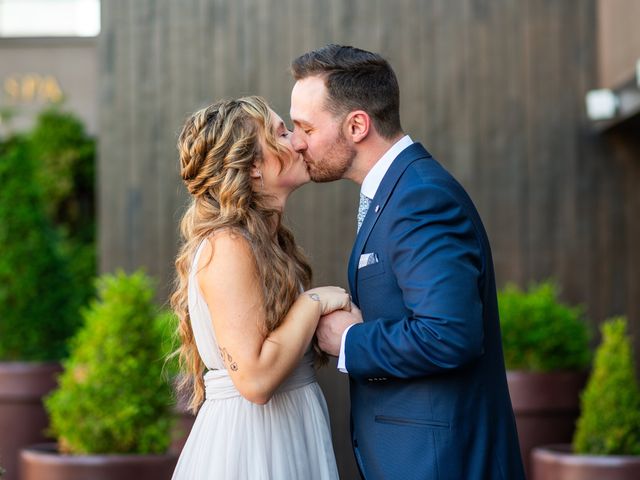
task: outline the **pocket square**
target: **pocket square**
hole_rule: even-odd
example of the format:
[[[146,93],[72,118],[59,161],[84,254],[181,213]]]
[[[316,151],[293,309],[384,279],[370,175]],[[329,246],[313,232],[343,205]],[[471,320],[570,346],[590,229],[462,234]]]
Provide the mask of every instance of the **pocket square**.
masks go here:
[[[360,256],[358,265],[358,269],[362,268],[366,266],[378,263],[379,259],[376,253],[365,253]]]

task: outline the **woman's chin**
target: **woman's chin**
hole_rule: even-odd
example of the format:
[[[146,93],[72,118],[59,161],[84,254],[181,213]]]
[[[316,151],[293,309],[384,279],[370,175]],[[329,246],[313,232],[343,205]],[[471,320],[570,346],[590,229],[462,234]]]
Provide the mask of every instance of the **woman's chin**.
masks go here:
[[[305,169],[303,175],[301,175],[300,182],[298,186],[299,187],[311,182],[311,178],[309,173],[308,170]]]

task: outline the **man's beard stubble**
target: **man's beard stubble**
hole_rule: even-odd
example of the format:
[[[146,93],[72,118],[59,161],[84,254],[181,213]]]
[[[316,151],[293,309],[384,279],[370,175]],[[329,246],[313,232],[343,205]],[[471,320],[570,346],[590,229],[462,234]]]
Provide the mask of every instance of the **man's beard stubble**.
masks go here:
[[[319,183],[330,182],[344,178],[344,175],[350,168],[356,155],[356,151],[353,147],[349,146],[342,132],[340,132],[333,148],[321,159],[317,159],[313,164],[307,163],[309,173],[312,181]]]

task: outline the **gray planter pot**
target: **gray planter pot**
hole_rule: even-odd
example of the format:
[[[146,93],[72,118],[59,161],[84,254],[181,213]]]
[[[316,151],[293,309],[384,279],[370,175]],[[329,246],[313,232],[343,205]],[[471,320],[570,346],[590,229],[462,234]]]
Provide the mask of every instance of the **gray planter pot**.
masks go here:
[[[640,480],[640,456],[601,456],[573,454],[570,443],[538,447],[533,450],[532,457],[533,475],[530,480]]]
[[[42,403],[42,398],[57,386],[57,376],[62,370],[59,363],[0,362],[0,464],[7,470],[1,480],[19,480],[19,453],[20,449],[34,443],[47,441],[44,431],[48,425],[48,419]]]
[[[34,445],[21,451],[21,480],[155,480],[170,480],[177,461],[177,454],[157,455],[65,455],[58,453],[56,444],[46,444]]]

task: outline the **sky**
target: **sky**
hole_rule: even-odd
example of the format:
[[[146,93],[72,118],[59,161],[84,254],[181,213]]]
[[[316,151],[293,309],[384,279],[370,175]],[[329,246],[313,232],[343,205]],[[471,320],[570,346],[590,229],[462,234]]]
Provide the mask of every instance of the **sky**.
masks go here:
[[[92,36],[96,36],[100,29],[100,0],[0,0],[0,37]]]

